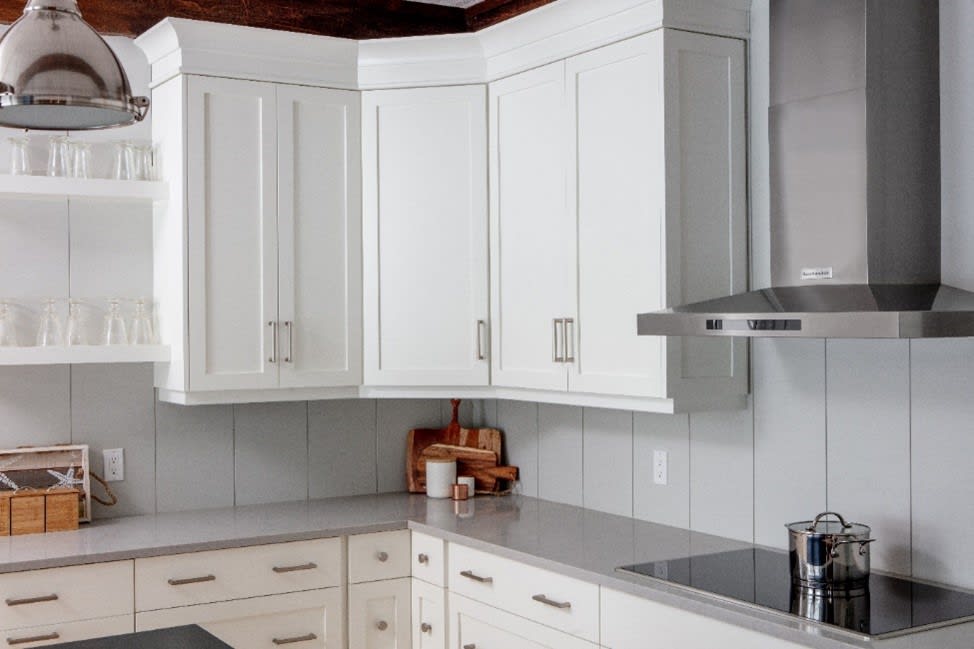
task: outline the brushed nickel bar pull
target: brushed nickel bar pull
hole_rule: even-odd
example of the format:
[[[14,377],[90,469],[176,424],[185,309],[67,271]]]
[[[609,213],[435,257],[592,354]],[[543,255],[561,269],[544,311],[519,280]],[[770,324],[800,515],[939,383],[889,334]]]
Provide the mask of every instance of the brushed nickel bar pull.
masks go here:
[[[272,641],[275,645],[283,645],[304,642],[312,641],[317,639],[317,635],[313,633],[309,633],[304,635],[286,638],[273,638]]]
[[[565,353],[564,362],[569,363],[574,363],[576,359],[575,358],[574,325],[575,323],[574,318],[563,318],[564,327],[563,329]]]
[[[559,328],[563,323],[562,319],[553,319],[553,362],[558,363],[564,362],[564,356],[559,354]]]
[[[272,347],[270,356],[268,358],[269,363],[277,363],[278,334],[278,326],[276,321],[269,321],[268,324],[272,331]]]
[[[60,639],[60,635],[56,631],[48,634],[33,636],[18,638],[12,638],[8,637],[6,640],[7,644],[12,646],[17,645],[38,642]]]
[[[287,354],[283,360],[286,363],[293,363],[293,343],[294,329],[292,321],[285,321],[284,326],[287,332],[288,338],[288,343]]]
[[[309,563],[292,566],[282,566],[284,567],[275,566],[271,569],[276,573],[280,574],[315,569],[318,567],[316,563],[310,562]]]
[[[486,322],[483,320],[477,320],[477,360],[486,360],[487,358],[484,352],[485,342]]]
[[[477,582],[480,583],[493,583],[493,577],[483,577],[476,574],[469,570],[465,570],[458,573],[462,576]]]
[[[178,579],[168,579],[168,584],[174,586],[210,582],[217,580],[214,575],[204,575],[206,576]]]
[[[533,600],[552,607],[560,609],[568,609],[572,606],[570,602],[559,602],[548,598],[543,594],[537,594],[532,597]]]
[[[463,645],[463,649],[476,649],[476,645],[474,644],[465,644],[467,645]]]
[[[60,597],[56,594],[51,594],[49,595],[18,599],[6,599],[5,602],[7,606],[17,606],[46,602],[57,601]]]

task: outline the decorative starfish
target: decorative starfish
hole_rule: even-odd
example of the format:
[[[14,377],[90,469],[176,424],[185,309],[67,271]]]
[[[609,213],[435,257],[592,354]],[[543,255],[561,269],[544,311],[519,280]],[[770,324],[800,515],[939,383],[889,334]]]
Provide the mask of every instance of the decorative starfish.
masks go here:
[[[63,474],[53,470],[48,469],[46,472],[58,480],[57,484],[51,486],[50,489],[57,488],[69,488],[80,485],[83,485],[84,480],[75,478],[75,468],[73,467]]]

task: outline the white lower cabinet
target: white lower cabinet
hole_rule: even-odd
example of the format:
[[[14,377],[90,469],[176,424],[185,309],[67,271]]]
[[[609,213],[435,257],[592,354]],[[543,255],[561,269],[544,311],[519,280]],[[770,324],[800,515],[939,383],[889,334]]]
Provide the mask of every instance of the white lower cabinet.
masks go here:
[[[601,643],[608,649],[645,649],[649,647],[678,647],[682,649],[759,649],[801,649],[799,645],[765,635],[734,625],[610,589],[601,588]],[[488,649],[479,645],[476,649]]]
[[[410,649],[411,644],[410,629],[411,625],[410,606],[410,578],[404,578],[349,585],[348,594],[348,629],[349,649]]]
[[[446,589],[415,578],[412,581],[411,609],[412,629],[412,649],[447,649],[447,640]]]
[[[343,647],[344,596],[342,587],[324,589],[193,606],[181,607],[138,613],[136,617],[136,627],[139,631],[193,624],[197,624],[235,649],[267,649],[284,644],[293,645],[302,649]]]
[[[449,609],[450,649],[596,649],[596,645],[554,629],[459,595],[451,593],[449,597]]]
[[[8,646],[27,648],[119,635],[133,632],[133,614],[96,619],[3,630],[2,634]]]

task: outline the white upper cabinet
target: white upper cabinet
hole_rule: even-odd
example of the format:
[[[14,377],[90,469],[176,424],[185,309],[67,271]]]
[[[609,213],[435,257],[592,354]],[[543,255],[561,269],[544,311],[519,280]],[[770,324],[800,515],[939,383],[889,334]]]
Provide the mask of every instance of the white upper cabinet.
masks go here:
[[[361,286],[360,101],[357,92],[280,85],[278,92],[279,138],[278,142],[280,259],[279,266],[281,341],[280,387],[297,388],[358,385],[361,381]]]
[[[365,384],[381,386],[483,386],[488,384],[488,314],[486,100],[484,85],[363,92],[363,189],[364,343]]]
[[[173,363],[156,371],[162,399],[183,402],[273,398],[284,389],[356,386],[361,382],[361,258],[359,93],[198,76],[177,77],[154,90],[154,99],[172,111],[157,113],[153,124],[172,186],[170,202],[156,207],[155,266],[162,338],[173,345]],[[185,139],[174,128],[184,124]]]
[[[747,393],[746,344],[730,339],[688,339],[636,336],[636,314],[746,290],[745,132],[743,42],[662,29],[490,84],[491,250],[494,384],[501,387],[568,391],[572,393],[657,399],[661,410],[728,404]]]
[[[188,79],[186,157],[188,242],[189,360],[189,385],[195,390],[255,389],[276,387],[278,383],[274,344],[278,305],[277,160],[277,108],[275,88],[271,83],[195,77]]]
[[[491,255],[492,383],[497,386],[555,390],[567,390],[567,376],[564,363],[555,360],[563,355],[562,319],[574,318],[575,264],[575,233],[569,219],[566,164],[569,147],[565,116],[565,62],[558,62],[490,84],[489,92],[490,134],[490,221]]]

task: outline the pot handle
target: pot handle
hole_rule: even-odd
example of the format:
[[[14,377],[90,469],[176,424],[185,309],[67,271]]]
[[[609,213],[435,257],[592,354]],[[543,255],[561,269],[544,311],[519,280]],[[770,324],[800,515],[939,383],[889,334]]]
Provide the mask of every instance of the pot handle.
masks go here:
[[[828,516],[835,516],[844,529],[852,527],[852,525],[846,522],[842,516],[836,512],[825,511],[819,514],[815,517],[811,525],[806,530],[812,532],[816,532],[817,526],[821,519]]]
[[[836,558],[838,554],[836,548],[841,545],[852,544],[859,544],[859,554],[864,556],[867,545],[876,541],[876,539],[850,539],[848,540],[833,540],[831,543],[832,548],[830,554],[832,558]]]

